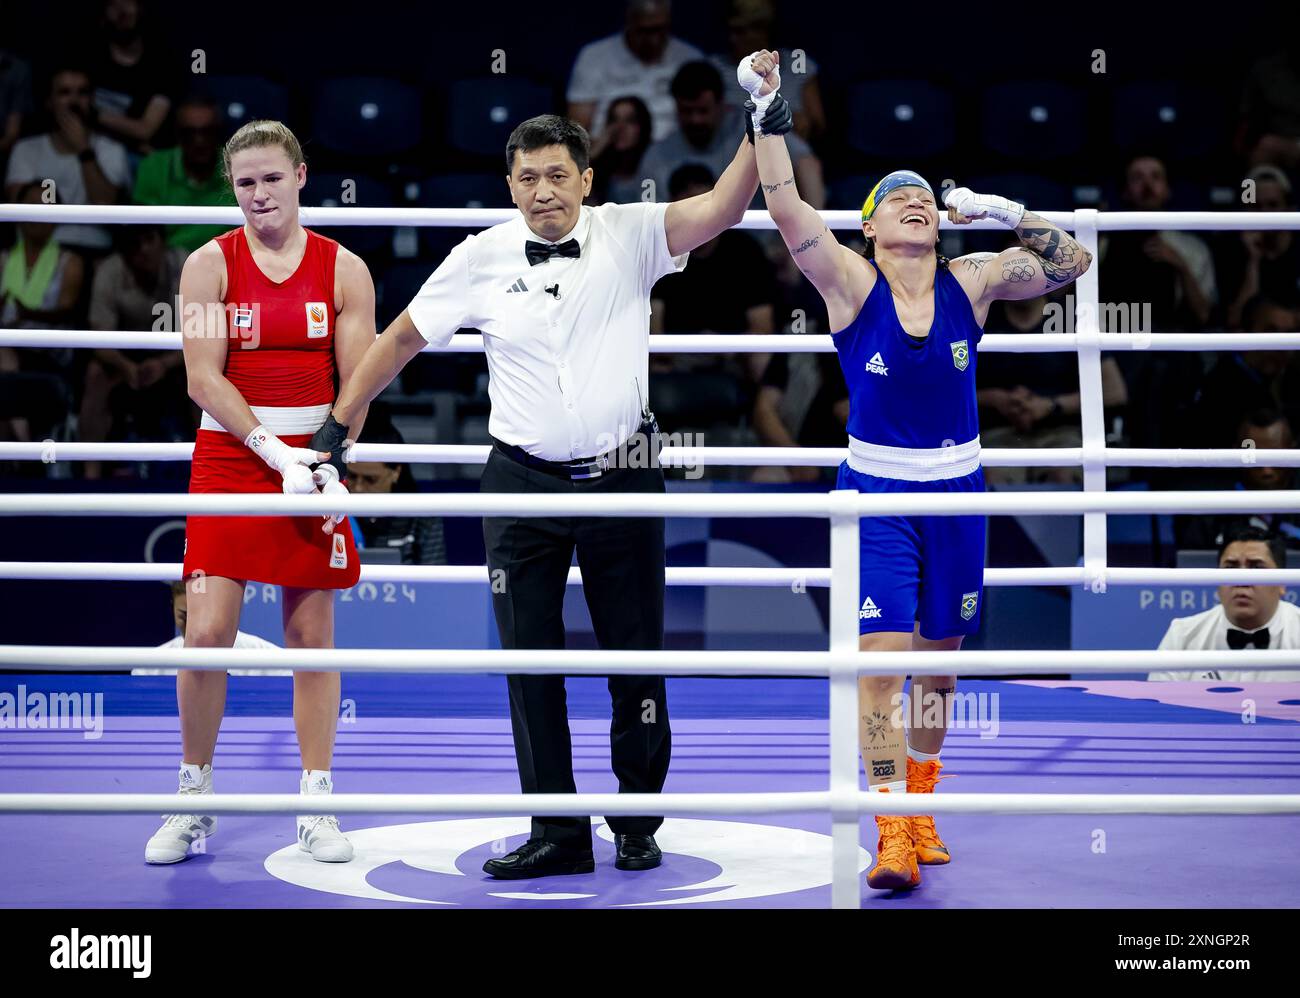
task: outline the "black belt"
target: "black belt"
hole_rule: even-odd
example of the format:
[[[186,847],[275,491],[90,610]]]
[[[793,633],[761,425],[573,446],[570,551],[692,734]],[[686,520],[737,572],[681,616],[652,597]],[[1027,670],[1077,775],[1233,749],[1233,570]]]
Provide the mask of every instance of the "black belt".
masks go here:
[[[566,462],[554,462],[539,458],[514,445],[492,438],[494,449],[515,462],[558,478],[574,481],[594,479],[612,470],[636,466],[628,454],[627,441],[615,450],[603,455]],[[641,425],[628,441],[640,434],[650,441],[649,467],[659,467],[659,430],[657,422],[652,418]]]

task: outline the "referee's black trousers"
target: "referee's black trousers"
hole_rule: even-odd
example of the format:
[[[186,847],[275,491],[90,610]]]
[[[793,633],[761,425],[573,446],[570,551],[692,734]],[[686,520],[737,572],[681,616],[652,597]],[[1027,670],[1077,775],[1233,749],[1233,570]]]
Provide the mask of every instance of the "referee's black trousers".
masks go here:
[[[563,606],[567,577],[575,549],[598,645],[605,650],[662,650],[665,576],[663,519],[659,518],[564,517],[484,517],[484,536],[497,625],[503,649],[564,649]],[[512,730],[523,793],[576,793],[563,675],[511,675],[508,680]],[[608,684],[612,700],[611,757],[620,793],[659,793],[663,788],[669,765],[671,740],[664,678],[638,675],[610,676]],[[493,448],[481,480],[481,491],[502,493],[577,494],[666,491],[660,467],[618,468],[593,479],[572,482],[522,465]],[[533,817],[532,836],[583,848],[591,842],[590,817]],[[662,823],[662,816],[609,817],[611,831],[622,834],[653,834]]]

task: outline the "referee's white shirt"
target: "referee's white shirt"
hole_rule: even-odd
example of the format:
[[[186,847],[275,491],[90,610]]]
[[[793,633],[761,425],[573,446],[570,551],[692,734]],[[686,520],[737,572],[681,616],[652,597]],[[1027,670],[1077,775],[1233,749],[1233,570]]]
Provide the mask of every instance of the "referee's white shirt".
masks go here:
[[[417,329],[430,344],[444,347],[459,327],[477,328],[482,332],[490,377],[490,435],[542,459],[563,462],[597,456],[616,448],[640,427],[642,406],[648,404],[648,345],[651,289],[661,276],[684,269],[688,255],[671,256],[665,233],[666,204],[611,204],[581,207],[573,229],[554,243],[577,239],[582,251],[579,258],[554,257],[531,267],[524,252],[526,241],[544,242],[529,229],[521,215],[469,237],[453,249],[406,309]]]
[[[1227,630],[1232,627],[1221,604],[1198,614],[1172,620],[1158,650],[1222,650],[1225,665],[1231,665],[1232,657],[1240,653],[1228,647],[1226,636]],[[1149,673],[1149,680],[1193,681],[1222,680],[1239,682],[1258,681],[1300,681],[1300,670],[1271,670],[1263,671],[1222,669],[1191,671],[1162,671]],[[1300,607],[1282,599],[1273,617],[1266,625],[1270,633],[1269,649],[1300,649]],[[1258,628],[1245,631],[1254,634]]]

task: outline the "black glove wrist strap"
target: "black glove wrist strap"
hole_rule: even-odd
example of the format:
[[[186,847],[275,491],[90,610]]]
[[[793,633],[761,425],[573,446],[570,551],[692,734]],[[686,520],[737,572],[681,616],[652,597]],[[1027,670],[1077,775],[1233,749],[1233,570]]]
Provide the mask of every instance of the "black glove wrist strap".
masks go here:
[[[324,462],[333,466],[342,480],[346,478],[346,467],[343,460],[343,448],[348,432],[348,427],[338,423],[331,412],[327,414],[324,424],[314,434],[309,444],[309,448],[318,452],[330,452],[330,458]]]

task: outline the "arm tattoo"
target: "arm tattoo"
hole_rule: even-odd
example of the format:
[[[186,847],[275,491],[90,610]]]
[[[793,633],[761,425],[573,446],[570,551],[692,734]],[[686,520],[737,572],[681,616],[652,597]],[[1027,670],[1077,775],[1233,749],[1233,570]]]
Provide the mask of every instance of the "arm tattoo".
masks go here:
[[[1037,275],[1037,270],[1035,266],[1033,257],[1026,255],[1013,257],[1003,261],[1002,279],[1004,283],[1019,283],[1033,281]]]
[[[766,194],[774,193],[783,186],[794,184],[794,177],[792,176],[787,180],[778,184],[762,184],[762,188]]]
[[[982,270],[987,263],[997,255],[995,253],[988,252],[984,253],[977,253],[962,257],[959,262],[963,264],[970,273],[975,276],[979,276]]]
[[[1026,249],[1042,259],[1045,273],[1051,283],[1056,284],[1068,283],[1078,277],[1088,265],[1092,256],[1069,234],[1033,213],[1026,212],[1016,231]]]
[[[793,255],[798,255],[809,249],[817,247],[830,230],[824,229],[822,234],[806,239],[797,247],[792,252]]]

